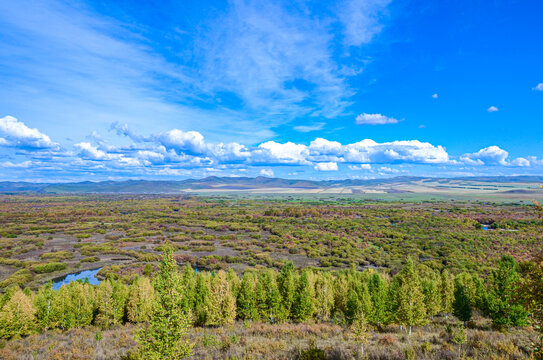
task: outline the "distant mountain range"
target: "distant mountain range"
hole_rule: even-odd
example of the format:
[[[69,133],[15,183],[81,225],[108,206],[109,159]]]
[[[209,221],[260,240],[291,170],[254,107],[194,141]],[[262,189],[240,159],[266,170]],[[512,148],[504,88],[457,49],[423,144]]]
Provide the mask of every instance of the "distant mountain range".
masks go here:
[[[168,194],[198,192],[237,192],[241,191],[258,192],[273,192],[283,190],[292,190],[298,192],[317,192],[325,189],[348,188],[352,194],[368,191],[391,192],[419,192],[415,188],[426,187],[430,189],[459,188],[488,190],[503,191],[531,191],[536,188],[535,184],[543,182],[543,176],[514,176],[443,178],[411,177],[401,177],[365,180],[355,179],[321,181],[258,177],[254,178],[244,177],[220,177],[212,176],[201,179],[192,179],[173,181],[138,180],[64,183],[0,182],[0,193],[84,194],[100,193],[105,194]],[[508,186],[503,184],[513,184]]]

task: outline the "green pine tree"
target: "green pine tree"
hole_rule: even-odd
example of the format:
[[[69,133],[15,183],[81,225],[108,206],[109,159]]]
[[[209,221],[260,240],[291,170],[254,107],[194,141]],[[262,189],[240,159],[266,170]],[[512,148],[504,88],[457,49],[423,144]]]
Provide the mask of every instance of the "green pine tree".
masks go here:
[[[506,255],[499,261],[497,270],[492,272],[490,291],[486,299],[486,309],[494,324],[498,326],[522,326],[527,324],[528,313],[524,309],[517,298],[517,293],[520,286],[520,277],[517,271],[517,265],[512,256]]]
[[[373,305],[373,314],[372,323],[379,327],[379,326],[384,325],[388,322],[389,317],[388,310],[388,304],[389,300],[388,295],[388,288],[387,284],[383,279],[381,275],[374,271],[370,279],[369,286],[369,290]]]
[[[237,309],[238,317],[243,320],[250,320],[254,321],[258,320],[259,316],[258,311],[256,304],[256,300],[255,296],[256,290],[256,280],[254,272],[250,271],[246,271],[243,275],[240,285],[237,298]]]
[[[295,300],[297,287],[296,288],[297,282],[294,266],[293,263],[289,261],[282,267],[278,279],[278,284],[280,293],[282,297],[285,309],[290,316],[293,316],[293,305]]]
[[[407,263],[399,274],[400,284],[397,295],[398,299],[397,320],[403,325],[409,328],[409,333],[410,335],[412,326],[422,325],[425,320],[426,311],[424,305],[424,299],[419,277],[412,260],[408,259]]]
[[[156,294],[151,317],[148,326],[142,329],[138,334],[136,339],[139,344],[141,356],[148,359],[155,360],[163,359],[167,360],[188,358],[191,354],[191,346],[186,339],[190,322],[190,315],[183,310],[183,284],[171,249],[166,249],[164,253],[159,272],[154,281],[155,294]]]
[[[436,279],[432,278],[425,278],[422,282],[424,297],[424,302],[427,314],[427,315],[432,317],[440,312],[442,307],[442,299]]]
[[[52,287],[53,286],[52,282],[48,282],[48,283],[40,287],[36,295],[34,305],[36,311],[37,325],[40,330],[44,331],[55,327],[57,322],[57,318],[58,314],[55,313],[56,296],[57,292],[54,291]]]
[[[293,306],[294,319],[298,322],[305,322],[311,319],[314,312],[314,294],[312,281],[310,272],[308,270],[304,270],[301,275],[298,284],[295,299]]]
[[[444,269],[441,274],[440,279],[441,304],[441,311],[447,314],[452,312],[452,303],[454,299],[454,284],[453,279],[447,269]]]
[[[455,287],[453,307],[453,313],[458,319],[464,323],[464,326],[466,326],[466,322],[470,320],[472,316],[472,310],[469,299],[466,294],[464,286],[460,282],[456,282]]]

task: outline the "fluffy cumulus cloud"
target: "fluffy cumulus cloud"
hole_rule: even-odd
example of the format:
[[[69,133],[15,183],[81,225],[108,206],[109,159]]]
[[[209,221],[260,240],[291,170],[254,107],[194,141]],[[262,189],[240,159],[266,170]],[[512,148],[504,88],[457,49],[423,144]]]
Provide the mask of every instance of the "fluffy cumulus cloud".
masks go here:
[[[378,143],[370,139],[366,139],[359,142],[344,146],[344,158],[346,162],[355,163],[398,163],[403,162],[410,163],[433,164],[447,164],[452,162],[449,158],[448,152],[441,146],[435,146],[429,143],[416,140],[386,142],[382,143]]]
[[[460,160],[469,165],[508,165],[507,160],[508,156],[509,156],[508,152],[502,149],[497,146],[490,146],[473,153],[464,154]]]
[[[490,146],[473,153],[467,153],[457,158],[450,156],[444,147],[417,140],[378,142],[368,139],[348,144],[322,138],[316,138],[308,144],[289,142],[268,141],[252,146],[234,142],[218,143],[208,142],[200,132],[175,129],[145,136],[137,134],[124,125],[115,125],[111,128],[116,134],[129,139],[130,143],[122,145],[112,145],[96,132],[90,135],[87,140],[73,144],[73,152],[52,150],[61,147],[38,130],[30,128],[12,117],[1,118],[0,129],[4,146],[21,148],[18,152],[6,157],[0,166],[11,171],[23,171],[35,169],[62,169],[89,173],[98,172],[105,174],[112,171],[123,172],[132,176],[188,176],[192,173],[205,174],[221,173],[231,175],[222,171],[242,173],[252,169],[251,173],[271,177],[276,175],[276,167],[305,167],[318,172],[349,171],[363,171],[384,176],[389,176],[405,170],[396,170],[395,165],[408,164],[419,165],[462,166],[498,166],[528,168],[543,166],[543,161],[531,156],[510,159],[507,151],[497,146]]]
[[[385,116],[381,114],[370,114],[364,113],[359,115],[358,115],[355,120],[357,125],[376,125],[391,124],[395,124],[399,122],[400,121],[394,118]]]
[[[314,169],[318,171],[338,171],[338,166],[336,162],[321,162],[315,164]]]
[[[88,142],[80,142],[82,143],[75,144],[74,147],[80,150],[79,154],[81,158],[92,160],[111,160],[115,158],[115,156],[97,148],[97,147]]]
[[[495,106],[491,106],[486,110],[490,113],[496,112],[500,110]]]
[[[164,146],[191,153],[198,154],[204,153],[206,150],[206,145],[204,141],[204,137],[199,132],[193,131],[184,132],[178,129],[174,129],[167,132],[161,134],[156,137]]]
[[[543,83],[540,83],[536,85],[533,89],[533,90],[538,91],[543,91]]]
[[[208,167],[239,165],[244,166],[265,166],[269,165],[310,166],[319,171],[338,170],[337,163],[345,163],[355,166],[351,169],[371,169],[371,163],[389,164],[400,163],[431,164],[454,164],[443,147],[416,140],[398,141],[379,143],[369,139],[350,144],[346,144],[317,137],[307,145],[289,142],[268,141],[252,147],[236,143],[211,143],[206,141],[201,133],[193,131],[183,131],[175,129],[167,132],[151,135],[146,137],[135,134],[125,126],[116,125],[115,130],[121,135],[127,136],[136,141],[134,145],[125,148],[124,158],[133,157],[145,164],[157,165],[162,164],[183,163],[187,166]],[[76,144],[82,158],[94,160],[120,160],[124,157],[118,152],[108,153],[109,146],[98,139],[100,146],[94,146],[87,142]]]
[[[290,142],[282,143],[278,143],[274,141],[269,141],[259,145],[253,152],[254,157],[253,161],[257,163],[283,164],[298,165],[307,165],[311,163],[307,159],[309,152],[306,146],[302,144],[297,144]]]
[[[0,137],[0,145],[31,149],[53,149],[58,148],[58,144],[54,143],[47,135],[42,133],[37,128],[30,128],[22,122],[18,121],[15,117],[10,116],[6,116],[0,119],[0,133],[3,137]]]
[[[527,167],[531,166],[531,164],[529,160],[525,158],[520,157],[515,159],[511,162],[513,166],[523,167]]]
[[[512,160],[509,159],[509,153],[505,150],[497,146],[490,146],[473,153],[468,153],[461,156],[460,161],[467,165],[474,165],[479,166],[483,165],[492,166],[505,166],[522,167],[539,166],[542,162],[535,157],[531,156],[526,158],[522,157],[519,157]]]

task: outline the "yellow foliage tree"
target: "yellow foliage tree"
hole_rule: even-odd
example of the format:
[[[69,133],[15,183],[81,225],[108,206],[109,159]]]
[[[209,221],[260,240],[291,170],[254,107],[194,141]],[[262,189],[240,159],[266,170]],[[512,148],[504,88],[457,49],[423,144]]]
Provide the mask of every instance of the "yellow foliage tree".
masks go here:
[[[5,303],[0,312],[0,338],[4,338],[9,339],[27,335],[33,332],[35,328],[35,311],[31,299],[19,288],[17,287],[12,290],[8,300]]]

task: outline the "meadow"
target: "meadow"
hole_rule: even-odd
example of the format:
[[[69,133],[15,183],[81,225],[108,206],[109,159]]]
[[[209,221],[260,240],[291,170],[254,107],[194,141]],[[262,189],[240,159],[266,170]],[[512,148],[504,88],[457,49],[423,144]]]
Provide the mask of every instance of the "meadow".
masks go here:
[[[0,303],[0,358],[57,358],[181,358],[189,353],[196,359],[218,358],[385,359],[441,359],[445,358],[514,359],[539,357],[541,314],[542,222],[534,206],[530,203],[466,201],[382,201],[352,197],[284,197],[280,198],[125,195],[47,196],[39,195],[5,195],[0,198],[0,287],[3,293]],[[156,342],[167,311],[177,315],[175,346],[158,349],[148,344]],[[51,283],[67,274],[98,268],[99,286],[76,281],[53,291]]]

